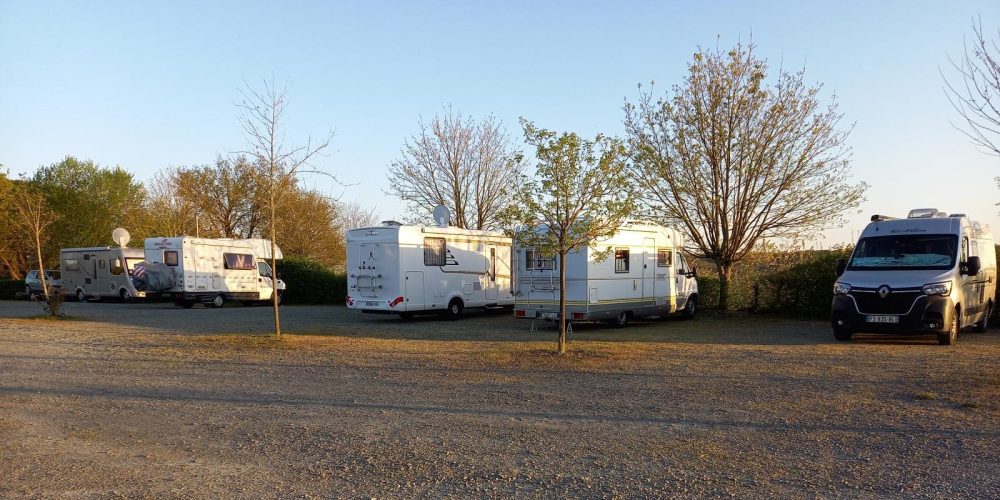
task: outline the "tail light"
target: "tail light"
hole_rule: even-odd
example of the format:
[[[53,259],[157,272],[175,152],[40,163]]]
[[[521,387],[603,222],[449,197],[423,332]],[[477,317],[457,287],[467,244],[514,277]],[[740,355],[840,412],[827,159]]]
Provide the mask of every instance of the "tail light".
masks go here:
[[[526,311],[524,310],[515,310],[515,317],[520,318],[526,317]]]
[[[354,302],[352,298],[348,295],[345,300],[347,306],[349,307],[353,306]]]
[[[572,313],[572,319],[577,320],[583,320],[586,314],[577,312],[578,313]]]
[[[403,296],[399,296],[388,303],[389,307],[394,307],[404,301],[404,297]]]

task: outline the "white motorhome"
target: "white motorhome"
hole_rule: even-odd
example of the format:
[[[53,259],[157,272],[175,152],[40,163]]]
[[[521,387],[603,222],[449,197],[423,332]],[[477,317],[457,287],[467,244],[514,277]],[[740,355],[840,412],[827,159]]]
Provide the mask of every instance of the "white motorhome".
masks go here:
[[[82,302],[90,298],[117,298],[125,302],[138,298],[146,298],[146,292],[135,288],[132,278],[135,265],[144,260],[144,251],[138,248],[116,247],[86,247],[60,249],[60,259],[63,283],[63,293]]]
[[[572,321],[611,321],[620,326],[627,324],[633,317],[662,316],[678,312],[689,318],[694,316],[698,299],[696,273],[682,256],[683,234],[673,229],[653,224],[633,223],[624,225],[615,235],[568,254],[566,260],[566,317]],[[534,248],[516,248],[518,280],[515,287],[515,318],[558,320],[560,288],[557,257],[539,254]],[[599,253],[606,253],[604,260],[598,260]]]
[[[988,226],[972,221],[963,214],[948,215],[935,209],[915,209],[903,220],[876,214],[862,233],[849,260],[838,261],[831,320],[835,339],[848,342],[855,332],[878,333],[933,333],[942,345],[954,344],[961,329],[972,326],[978,331],[986,331],[994,304],[997,274],[994,241]]]
[[[274,285],[275,274],[267,262],[271,256],[271,242],[265,239],[215,239],[180,236],[163,238],[146,238],[144,255],[146,263],[163,266],[172,272],[171,286],[157,291],[173,296],[176,304],[190,309],[195,303],[203,303],[212,307],[220,307],[227,301],[241,301],[247,304],[272,300],[272,294],[277,292],[279,301],[285,286],[282,280],[277,279],[277,291]],[[275,255],[278,260],[282,258],[281,249],[277,249]]]
[[[348,276],[347,307],[367,313],[395,313],[406,319],[419,312],[441,311],[453,318],[459,317],[465,308],[489,308],[511,306],[514,302],[511,290],[511,238],[497,232],[461,229],[454,227],[428,227],[387,222],[380,226],[349,230],[347,237],[347,258],[346,271]]]

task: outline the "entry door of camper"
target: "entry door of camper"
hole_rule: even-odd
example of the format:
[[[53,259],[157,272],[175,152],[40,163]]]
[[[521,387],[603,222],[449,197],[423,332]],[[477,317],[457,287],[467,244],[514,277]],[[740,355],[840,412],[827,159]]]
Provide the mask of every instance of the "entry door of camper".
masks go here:
[[[496,245],[486,245],[486,271],[485,296],[486,300],[497,300],[499,295],[499,287],[497,281],[497,253],[498,249]]]

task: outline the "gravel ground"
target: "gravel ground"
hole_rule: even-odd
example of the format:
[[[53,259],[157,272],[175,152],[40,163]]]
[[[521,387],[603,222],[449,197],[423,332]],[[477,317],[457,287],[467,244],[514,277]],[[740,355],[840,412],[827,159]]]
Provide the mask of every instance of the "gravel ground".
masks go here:
[[[67,304],[68,321],[32,319],[41,309],[29,302],[0,302],[0,497],[469,497],[500,496],[539,497],[775,496],[788,497],[997,497],[1000,487],[1000,332],[964,333],[956,347],[938,347],[931,338],[865,337],[849,344],[835,343],[824,323],[752,318],[714,318],[640,323],[624,329],[582,324],[572,336],[569,355],[554,356],[554,330],[528,331],[528,323],[503,314],[478,314],[456,322],[360,315],[341,307],[283,307],[283,340],[257,335],[270,331],[268,308],[178,309],[169,304]]]

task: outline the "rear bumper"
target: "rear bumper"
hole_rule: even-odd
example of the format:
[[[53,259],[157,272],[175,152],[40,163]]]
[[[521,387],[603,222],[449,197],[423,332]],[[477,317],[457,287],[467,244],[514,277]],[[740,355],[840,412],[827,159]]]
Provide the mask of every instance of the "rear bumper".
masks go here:
[[[940,296],[918,296],[907,314],[892,314],[875,311],[859,311],[857,304],[851,295],[835,295],[832,303],[831,326],[836,329],[854,332],[877,333],[946,333],[956,309],[950,297]],[[885,323],[868,321],[873,314],[896,317],[896,323]]]

